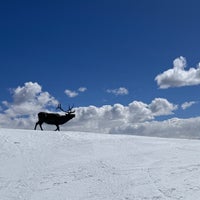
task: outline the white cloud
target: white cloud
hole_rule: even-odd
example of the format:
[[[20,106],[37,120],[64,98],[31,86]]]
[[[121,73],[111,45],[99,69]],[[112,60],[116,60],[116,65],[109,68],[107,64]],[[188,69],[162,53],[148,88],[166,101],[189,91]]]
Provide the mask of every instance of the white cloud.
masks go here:
[[[117,96],[122,95],[128,95],[129,92],[128,89],[127,89],[123,87],[119,87],[121,88],[113,89],[108,89],[106,90],[108,94],[109,93],[113,94]]]
[[[173,114],[172,110],[173,111],[178,109],[178,106],[171,103],[165,99],[161,98],[155,98],[149,106],[150,109],[154,116],[168,115]]]
[[[66,89],[65,92],[66,95],[71,98],[78,96],[78,92],[74,91],[73,91]]]
[[[88,89],[85,87],[81,87],[77,90],[80,92],[84,92]]]
[[[19,86],[16,88],[15,89],[11,89],[11,91],[13,94],[13,99],[15,104],[19,104],[29,101],[33,101],[33,99],[35,99],[37,95],[38,94],[40,93],[42,88],[41,87],[39,84],[30,82],[26,82],[24,86]]]
[[[151,120],[154,119],[154,118],[153,114],[149,108],[148,104],[144,103],[140,101],[133,101],[133,102],[129,104],[128,109],[128,122],[131,123],[142,122],[147,120]]]
[[[105,132],[108,132],[115,127],[120,127],[137,123],[142,123],[150,120],[154,120],[156,116],[170,114],[176,109],[176,106],[164,99],[155,99],[149,104],[138,101],[132,101],[129,105],[125,106],[120,104],[109,105],[105,105],[100,107],[92,106],[75,108],[76,112],[76,117],[68,123],[62,126],[62,129],[66,130],[68,129],[73,130]],[[37,83],[28,82],[30,83],[25,83],[25,85],[12,90],[13,92],[13,102],[8,102],[6,101],[2,102],[3,106],[7,108],[0,115],[0,127],[17,128],[28,128],[32,129],[34,125],[37,120],[37,113],[40,111],[48,111],[48,106],[50,105],[56,107],[58,101],[47,92],[42,91],[42,87]]]
[[[178,87],[187,86],[196,85],[200,84],[200,64],[198,64],[197,68],[190,68],[189,70],[185,70],[187,63],[185,58],[181,56],[182,57],[176,58],[173,62],[173,68],[166,71],[156,76],[155,81],[157,81],[158,86],[162,89],[164,89],[172,87]]]
[[[160,121],[153,121],[149,122],[149,121],[141,123],[130,124],[126,124],[122,126],[117,126],[111,129],[110,129],[109,133],[112,134],[123,134],[121,133],[127,134],[145,136],[167,137],[170,138],[185,138],[196,139],[200,139],[200,131],[199,133],[200,127],[200,117],[196,117],[198,118],[181,119],[177,118],[173,118],[168,120]]]
[[[19,86],[17,88],[9,90],[13,93],[12,94],[13,102],[11,102],[3,101],[2,103],[6,108],[0,115],[0,126],[14,128],[12,127],[19,128],[30,128],[30,123],[32,126],[33,119],[36,118],[37,113],[42,110],[47,110],[47,106],[51,106],[56,107],[54,106],[58,104],[58,101],[47,92],[43,92],[41,87],[38,83],[26,82],[23,87]]]
[[[188,108],[197,103],[198,102],[192,101],[188,102],[186,102],[181,105],[182,109],[184,110]]]
[[[174,118],[163,121],[155,121],[157,116],[170,115],[179,107],[163,98],[155,98],[149,104],[139,101],[134,101],[126,106],[122,105],[122,104],[106,105],[100,107],[92,106],[74,108],[76,116],[74,119],[61,126],[61,130],[71,130],[82,131],[99,132],[115,134],[128,134],[152,136],[192,138],[200,138],[200,117],[187,119],[182,119]],[[2,109],[0,113],[0,127],[11,128],[16,128],[33,129],[37,119],[37,113],[40,111],[49,111],[49,106],[56,108],[57,100],[46,91],[42,91],[42,87],[37,83],[28,82],[23,85],[25,86],[20,86],[15,89],[12,89],[12,102],[2,101]],[[55,126],[44,125],[44,129],[50,130],[54,130]],[[195,102],[187,102],[184,107],[184,109]]]
[[[27,111],[29,109],[33,110],[32,106],[28,106],[30,105],[34,105],[40,107],[44,107],[47,105],[56,105],[57,103],[57,102],[54,97],[51,96],[48,92],[44,92],[42,91],[42,87],[37,83],[30,82],[26,82],[23,87],[19,86],[17,88],[11,89],[10,90],[12,95],[13,101],[14,102],[10,104],[9,102],[5,101],[2,102],[5,106],[14,108],[15,109],[22,107],[22,109],[27,107]]]
[[[169,102],[165,99],[158,98],[153,100],[150,104],[146,104],[142,102],[138,101],[134,101],[127,106],[124,106],[120,104],[114,104],[113,106],[107,105],[100,107],[93,106],[76,108],[76,118],[71,122],[70,127],[74,130],[96,131],[101,132],[108,132],[114,128],[119,127],[130,125],[137,123],[141,123],[154,120],[156,116],[159,116],[173,114],[173,111],[177,109],[177,106]]]
[[[79,95],[80,92],[82,92],[82,93],[86,91],[88,89],[85,87],[81,87],[76,91],[71,91],[73,90],[66,89],[64,93],[68,96],[68,97],[73,98]]]

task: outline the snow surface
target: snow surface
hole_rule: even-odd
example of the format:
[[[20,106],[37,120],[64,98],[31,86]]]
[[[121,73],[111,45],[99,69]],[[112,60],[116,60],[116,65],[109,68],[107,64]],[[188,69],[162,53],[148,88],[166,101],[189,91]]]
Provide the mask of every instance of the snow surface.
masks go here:
[[[190,140],[153,138],[125,135],[116,135],[76,132],[68,132],[38,131],[0,129],[0,199],[3,200],[145,200],[176,199],[196,200],[200,198],[200,140]]]

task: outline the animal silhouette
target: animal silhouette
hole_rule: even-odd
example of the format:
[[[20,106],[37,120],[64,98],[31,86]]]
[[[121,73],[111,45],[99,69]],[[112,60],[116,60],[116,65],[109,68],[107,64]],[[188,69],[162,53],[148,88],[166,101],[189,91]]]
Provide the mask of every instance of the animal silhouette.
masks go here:
[[[54,125],[58,128],[55,129],[55,131],[60,131],[60,129],[59,125],[65,124],[67,122],[75,117],[75,110],[72,111],[73,107],[74,106],[70,107],[70,105],[67,111],[66,111],[62,109],[61,104],[58,104],[57,109],[59,109],[64,112],[65,112],[65,115],[61,115],[57,113],[53,113],[41,112],[38,113],[38,121],[36,122],[34,130],[36,130],[38,123],[40,127],[42,131],[43,130],[42,125],[44,123]]]

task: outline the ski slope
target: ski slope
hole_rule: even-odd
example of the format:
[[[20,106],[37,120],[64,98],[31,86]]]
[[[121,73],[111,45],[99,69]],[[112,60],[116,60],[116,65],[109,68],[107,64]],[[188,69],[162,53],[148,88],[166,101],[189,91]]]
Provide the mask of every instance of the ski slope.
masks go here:
[[[200,198],[200,140],[187,140],[154,138],[125,135],[116,135],[75,132],[32,131],[24,130],[0,129],[0,199],[3,200],[162,200],[166,200],[171,199],[178,200],[196,200]]]

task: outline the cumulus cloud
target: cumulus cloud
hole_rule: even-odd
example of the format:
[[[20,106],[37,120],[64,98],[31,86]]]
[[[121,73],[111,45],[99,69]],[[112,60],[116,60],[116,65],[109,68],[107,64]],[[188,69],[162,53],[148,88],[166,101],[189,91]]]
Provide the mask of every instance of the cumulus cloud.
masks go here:
[[[182,57],[176,58],[173,62],[173,68],[166,71],[156,76],[155,81],[157,81],[158,86],[162,89],[164,89],[172,87],[176,87],[189,86],[196,85],[200,84],[200,64],[195,68],[190,68],[189,70],[185,70],[186,66],[187,68],[187,63],[185,58],[181,56]]]
[[[108,89],[106,90],[108,94],[109,93],[113,94],[117,96],[122,95],[128,95],[129,92],[128,89],[127,89],[123,87],[119,87],[121,88],[113,89]]]
[[[171,114],[173,114],[173,112],[177,107],[165,99],[158,98],[154,99],[149,105],[140,101],[134,101],[126,106],[120,104],[108,105],[104,105],[100,107],[93,106],[83,107],[74,108],[76,112],[76,118],[62,126],[62,130],[71,130],[97,132],[108,132],[115,127],[121,127],[127,125],[138,123],[142,123],[147,121],[154,120],[156,116]],[[28,128],[32,129],[34,125],[37,120],[37,113],[41,111],[50,111],[52,105],[55,110],[58,101],[47,92],[46,91],[42,91],[42,87],[37,83],[28,82],[23,85],[25,86],[20,86],[12,90],[13,102],[8,102],[6,101],[2,102],[2,107],[7,107],[0,112],[0,127],[19,128]]]
[[[149,106],[150,109],[154,116],[169,115],[174,113],[172,111],[179,109],[178,108],[178,106],[171,103],[167,100],[162,98],[155,98],[151,103]]]
[[[69,90],[70,89],[66,89],[65,92],[66,95],[71,98],[78,96],[78,92]]]
[[[198,102],[192,101],[188,102],[184,102],[181,106],[183,110],[184,110],[188,108],[197,103]]]
[[[178,107],[166,99],[160,98],[154,98],[149,104],[139,101],[134,101],[127,105],[118,104],[110,105],[104,105],[100,107],[93,106],[83,107],[78,107],[74,108],[76,112],[76,118],[61,126],[61,130],[87,131],[92,132],[100,132],[114,134],[128,134],[150,136],[168,137],[187,138],[196,138],[200,139],[200,117],[187,119],[182,119],[174,118],[162,121],[156,121],[156,117],[166,115],[171,115]],[[51,111],[52,107],[55,109],[58,102],[55,98],[50,95],[47,91],[43,91],[41,86],[38,83],[28,82],[23,85],[11,90],[13,98],[11,102],[5,101],[2,102],[0,114],[0,127],[11,128],[16,128],[33,129],[36,121],[37,121],[37,113],[40,111]],[[44,130],[54,130],[55,126],[49,126],[44,124]],[[186,102],[182,106],[184,109],[195,102]]]
[[[16,88],[10,90],[12,95],[13,101],[11,102],[3,101],[2,104],[5,108],[0,114],[0,125],[1,127],[20,128],[29,128],[31,123],[36,116],[39,111],[44,110],[48,110],[51,106],[56,107],[54,106],[58,104],[58,101],[47,92],[43,92],[41,87],[38,83],[28,82],[23,86],[19,86]]]
[[[41,89],[42,89],[40,85],[37,83],[28,82],[23,85],[25,86],[18,86],[18,87],[14,89],[10,89],[11,93],[12,91],[13,96],[14,104],[19,104],[29,101],[27,102],[32,101],[36,98],[37,94],[41,93]]]
[[[42,91],[42,87],[37,83],[28,82],[23,85],[25,86],[19,86],[16,88],[10,90],[13,98],[13,102],[11,103],[4,101],[4,105],[15,108],[20,107],[21,107],[33,110],[33,105],[34,105],[36,109],[37,107],[42,108],[48,105],[50,106],[55,105],[58,103],[56,99],[49,94],[48,92],[44,92]]]
[[[66,89],[64,93],[68,96],[68,97],[73,98],[79,95],[80,91],[82,93],[86,91],[88,89],[85,87],[80,87],[77,91],[73,91],[68,89]]]
[[[126,106],[119,104],[114,104],[113,106],[109,105],[105,105],[101,107],[92,106],[86,107],[82,107],[76,108],[76,117],[70,125],[73,130],[80,130],[80,125],[82,130],[89,131],[108,132],[115,127],[121,127],[137,123],[142,123],[147,121],[151,121],[155,119],[155,117],[165,115],[173,114],[173,111],[177,109],[177,106],[167,101],[166,99],[159,98],[153,100],[149,105],[140,101],[134,101]]]

